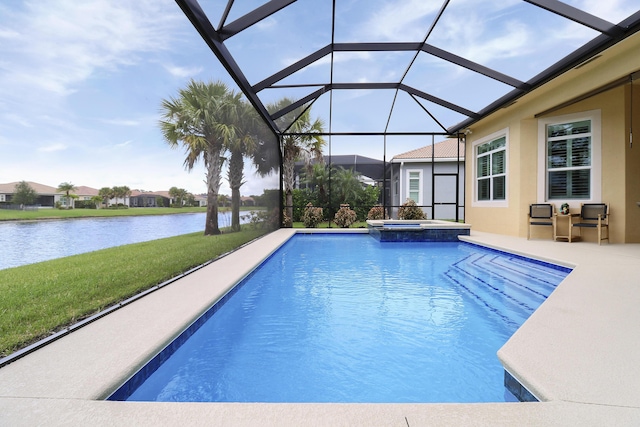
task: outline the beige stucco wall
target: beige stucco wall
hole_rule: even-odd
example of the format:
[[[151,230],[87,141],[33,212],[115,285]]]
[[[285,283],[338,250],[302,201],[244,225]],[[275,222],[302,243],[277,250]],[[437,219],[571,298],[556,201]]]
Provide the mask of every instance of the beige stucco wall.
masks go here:
[[[633,242],[640,242],[640,207],[637,202],[640,202],[640,82],[635,81],[633,85],[633,93],[631,96],[631,86],[627,87],[625,94],[628,98],[628,102],[634,102],[631,111],[627,111],[626,122],[625,128],[631,127],[633,132],[633,145],[628,144],[630,143],[628,134],[625,139],[626,197],[627,202],[625,206],[626,224],[626,240],[628,243]]]
[[[638,130],[636,148],[629,149],[630,84],[622,85],[562,108],[558,106],[626,76],[640,69],[640,34],[635,36],[604,52],[600,58],[584,66],[569,72],[520,99],[511,106],[500,110],[470,127],[472,132],[467,138],[466,158],[473,162],[472,142],[505,128],[509,129],[508,166],[508,207],[473,207],[474,178],[470,172],[466,177],[466,222],[471,223],[476,230],[523,237],[527,235],[527,216],[529,203],[538,203],[538,119],[600,109],[602,122],[601,136],[602,140],[602,201],[611,204],[611,243],[640,242],[640,208],[636,204],[640,199],[640,133]],[[551,227],[534,227],[534,238],[551,238],[552,232]],[[634,98],[634,118],[640,110],[640,94]],[[587,230],[585,240],[596,241],[592,230]]]

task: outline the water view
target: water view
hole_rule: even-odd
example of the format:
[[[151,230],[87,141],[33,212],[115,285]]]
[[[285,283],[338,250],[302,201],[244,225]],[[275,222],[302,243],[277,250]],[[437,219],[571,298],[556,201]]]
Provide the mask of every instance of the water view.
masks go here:
[[[192,213],[167,215],[77,219],[24,222],[0,222],[0,269],[4,269],[107,248],[196,232],[204,231],[206,213]],[[231,225],[231,212],[219,213],[219,227],[227,227]],[[248,221],[247,215],[241,213],[241,224]]]

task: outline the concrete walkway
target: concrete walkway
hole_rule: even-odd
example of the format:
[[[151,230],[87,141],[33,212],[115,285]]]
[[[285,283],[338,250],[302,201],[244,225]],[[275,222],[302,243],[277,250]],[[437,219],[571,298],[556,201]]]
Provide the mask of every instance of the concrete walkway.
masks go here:
[[[290,237],[295,230],[283,229],[268,235],[251,244],[0,369],[0,426],[41,425],[143,426],[174,425],[350,425],[382,426],[535,425],[640,425],[640,341],[637,330],[640,323],[640,245],[598,245],[586,242],[566,243],[515,238],[474,232],[465,240],[575,267],[573,271],[548,299],[499,351],[498,356],[508,371],[543,402],[538,403],[444,404],[271,404],[110,402],[102,400],[167,344],[239,280]]]

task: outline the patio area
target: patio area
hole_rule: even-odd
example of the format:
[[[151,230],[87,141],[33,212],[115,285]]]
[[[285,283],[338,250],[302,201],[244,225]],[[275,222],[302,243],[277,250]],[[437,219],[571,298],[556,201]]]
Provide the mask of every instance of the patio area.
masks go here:
[[[538,403],[444,404],[280,404],[111,402],[103,400],[160,349],[169,342],[232,286],[294,233],[294,229],[281,229],[0,369],[0,425],[213,425],[365,425],[369,426],[474,425],[634,425],[640,424],[640,342],[637,338],[637,326],[640,322],[640,245],[553,242],[549,240],[530,240],[471,231],[463,240],[574,267],[573,271],[550,297],[497,353],[505,368],[542,402]]]

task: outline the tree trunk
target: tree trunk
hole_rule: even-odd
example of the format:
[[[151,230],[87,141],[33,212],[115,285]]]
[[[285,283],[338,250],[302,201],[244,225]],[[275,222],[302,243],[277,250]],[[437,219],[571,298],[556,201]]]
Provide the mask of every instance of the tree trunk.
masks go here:
[[[232,220],[231,227],[233,231],[240,231],[240,222],[239,218],[240,206],[240,191],[239,187],[233,187],[232,190]]]
[[[293,198],[292,194],[294,185],[294,177],[295,157],[292,153],[292,150],[286,150],[285,148],[283,163],[283,180],[285,195],[285,216],[291,224],[285,222],[284,227],[291,227],[293,222]]]
[[[285,226],[290,228],[292,227],[293,219],[293,198],[292,191],[290,190],[286,190],[285,193],[285,214],[288,219],[290,223],[286,223]]]
[[[220,177],[222,165],[222,160],[220,156],[220,148],[216,148],[217,144],[210,144],[205,155],[205,163],[207,166],[207,174],[206,178],[208,191],[207,194],[207,210],[204,235],[217,235],[221,234],[218,221],[218,197],[220,185]]]
[[[240,231],[240,213],[241,197],[240,188],[242,185],[244,161],[242,152],[238,151],[232,151],[229,164],[229,172],[228,174],[229,182],[232,192],[232,221],[231,226],[233,231]]]
[[[218,199],[217,195],[209,191],[207,197],[207,208],[206,215],[205,228],[204,235],[216,235],[221,234],[218,224]]]

